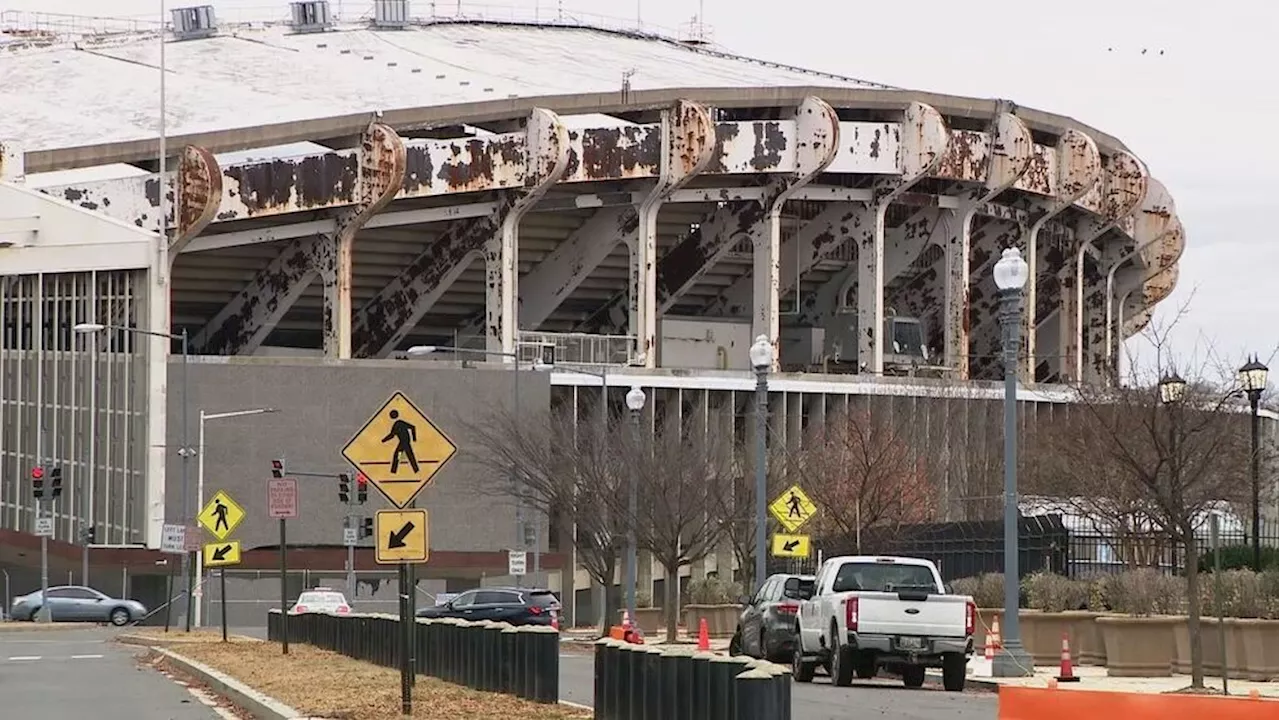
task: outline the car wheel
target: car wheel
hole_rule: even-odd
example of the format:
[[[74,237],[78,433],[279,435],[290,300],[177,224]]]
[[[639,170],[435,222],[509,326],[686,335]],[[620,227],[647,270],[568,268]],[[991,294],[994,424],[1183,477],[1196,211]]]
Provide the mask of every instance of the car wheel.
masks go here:
[[[798,644],[792,658],[792,675],[795,682],[808,683],[812,682],[816,667],[816,663],[803,661],[803,649]]]
[[[732,638],[728,648],[728,652],[730,656],[737,656],[742,654],[742,644],[741,629],[738,628]]]
[[[31,611],[27,618],[28,621],[35,622],[38,620],[40,611],[43,609],[39,606],[35,606]]]
[[[765,631],[762,629],[759,636],[758,645],[760,658],[765,660],[772,661],[770,654]]]
[[[903,665],[901,674],[904,686],[908,688],[920,688],[924,684],[925,676],[925,667],[918,665]]]
[[[838,631],[833,622],[831,630],[831,659],[830,674],[834,685],[846,687],[852,683],[854,666],[853,661],[854,647],[840,645]]]
[[[127,625],[132,619],[129,611],[124,608],[117,608],[112,610],[109,616],[109,620],[112,625],[119,627]]]
[[[948,653],[943,656],[943,686],[946,691],[957,692],[963,691],[966,683],[967,657],[960,653]]]

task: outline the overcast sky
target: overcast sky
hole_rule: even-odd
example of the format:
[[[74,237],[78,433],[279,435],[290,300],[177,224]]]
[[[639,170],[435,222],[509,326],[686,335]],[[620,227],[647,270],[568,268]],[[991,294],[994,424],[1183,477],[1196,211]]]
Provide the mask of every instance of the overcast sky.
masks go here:
[[[741,54],[918,89],[1012,100],[1019,104],[1068,115],[1122,139],[1170,189],[1189,238],[1176,291],[1157,310],[1156,324],[1167,324],[1178,307],[1189,309],[1173,331],[1172,344],[1178,356],[1203,358],[1210,347],[1232,367],[1254,351],[1275,370],[1280,339],[1280,187],[1278,131],[1280,127],[1280,11],[1276,0],[1233,0],[1227,4],[1179,0],[1076,0],[1070,3],[987,0],[982,3],[924,0],[904,4],[823,0],[639,0],[505,0],[494,4],[462,1],[464,11],[499,17],[521,14],[583,11],[669,27],[688,22],[702,8],[715,42]],[[0,0],[0,8],[114,16],[156,16],[161,4],[152,0]],[[221,15],[282,15],[288,0],[213,0]],[[414,1],[413,14],[451,13],[458,0]],[[330,0],[346,17],[366,13],[371,2]]]

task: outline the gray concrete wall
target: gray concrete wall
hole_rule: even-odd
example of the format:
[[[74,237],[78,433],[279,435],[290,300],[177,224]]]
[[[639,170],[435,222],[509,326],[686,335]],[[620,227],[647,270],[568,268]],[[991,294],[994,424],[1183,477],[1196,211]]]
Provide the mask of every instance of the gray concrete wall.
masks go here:
[[[493,363],[467,370],[451,363],[411,361],[327,361],[296,358],[192,358],[189,367],[189,446],[197,446],[200,409],[210,413],[267,407],[277,408],[277,413],[207,421],[205,444],[205,499],[224,489],[247,511],[246,519],[231,537],[240,539],[245,549],[278,543],[278,525],[267,515],[266,490],[271,458],[286,457],[288,470],[331,473],[329,478],[298,477],[300,518],[289,522],[288,544],[341,545],[345,506],[339,503],[337,472],[355,472],[340,453],[347,442],[396,390],[405,393],[460,449],[417,499],[430,513],[430,543],[432,550],[495,551],[512,547],[516,539],[514,506],[509,496],[501,496],[499,478],[476,459],[479,448],[470,443],[463,421],[477,420],[496,409],[509,408],[514,400],[514,373]],[[182,447],[182,364],[179,356],[170,363],[168,444],[174,448]],[[547,374],[525,371],[519,377],[521,409],[530,411],[549,405],[549,383]],[[176,452],[169,454],[166,507],[174,523],[181,516],[182,462]],[[375,510],[393,507],[371,487],[369,502],[357,511],[371,517]],[[196,507],[197,458],[189,460],[190,508]]]

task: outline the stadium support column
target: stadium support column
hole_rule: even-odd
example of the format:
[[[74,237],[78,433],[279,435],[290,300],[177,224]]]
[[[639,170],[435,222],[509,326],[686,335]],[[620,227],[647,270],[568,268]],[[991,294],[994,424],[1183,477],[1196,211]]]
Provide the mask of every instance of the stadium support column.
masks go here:
[[[371,123],[362,134],[359,153],[358,203],[338,221],[336,230],[332,236],[319,239],[319,270],[324,290],[323,322],[322,326],[324,354],[327,359],[350,359],[352,347],[352,315],[351,298],[353,245],[356,234],[371,217],[393,200],[403,186],[406,164],[406,151],[403,141],[391,127],[380,123]]]
[[[527,122],[524,153],[526,165],[524,187],[513,197],[498,229],[487,241],[484,252],[486,267],[486,316],[485,323],[486,349],[491,352],[509,354],[504,359],[509,362],[515,359],[509,355],[517,352],[518,320],[518,237],[520,220],[561,177],[568,165],[570,147],[567,129],[556,114],[546,109],[534,108]]]
[[[993,119],[987,161],[987,172],[984,187],[973,191],[961,199],[957,208],[951,211],[953,220],[950,236],[945,247],[944,354],[944,364],[953,371],[955,379],[967,380],[969,376],[969,319],[971,232],[974,217],[981,208],[1016,183],[1029,168],[1033,154],[1033,144],[1030,131],[1020,119],[1008,112],[1001,112]]]
[[[180,156],[176,193],[175,228],[173,237],[169,244],[169,262],[171,266],[190,241],[201,233],[215,217],[221,202],[223,191],[223,176],[214,154],[203,148],[187,145]]]
[[[1119,350],[1124,338],[1124,316],[1133,317],[1165,298],[1177,280],[1177,263],[1185,247],[1185,233],[1181,221],[1175,216],[1168,221],[1158,236],[1148,237],[1135,231],[1135,248],[1122,256],[1117,252],[1105,253],[1100,269],[1106,274],[1084,309],[1091,322],[1082,337],[1088,345],[1088,360],[1085,364],[1086,372],[1092,371],[1093,376],[1084,378],[1096,382],[1119,382]],[[1129,265],[1132,270],[1123,278],[1117,277],[1118,270]],[[1132,304],[1125,300],[1135,290],[1140,291]]]
[[[674,105],[663,110],[661,117],[660,167],[657,182],[637,208],[638,224],[635,239],[630,247],[629,322],[629,332],[634,337],[631,355],[634,362],[645,367],[656,367],[657,302],[657,219],[663,202],[675,191],[704,169],[711,160],[716,138],[715,126],[708,108],[686,100],[677,100]]]
[[[1055,149],[1056,163],[1056,176],[1051,199],[1036,201],[1031,223],[1024,234],[1022,244],[1025,249],[1029,275],[1026,292],[1026,308],[1025,319],[1027,334],[1020,375],[1023,383],[1034,383],[1036,374],[1036,337],[1037,317],[1044,317],[1040,309],[1044,303],[1037,290],[1042,280],[1049,281],[1054,268],[1040,261],[1044,250],[1039,243],[1039,234],[1047,223],[1093,190],[1101,191],[1102,166],[1099,151],[1093,139],[1084,133],[1072,129],[1066,131],[1059,140]]]
[[[872,229],[861,240],[858,250],[857,266],[858,290],[858,361],[861,372],[876,375],[883,374],[883,357],[885,230],[885,215],[892,202],[921,179],[934,171],[943,159],[950,133],[940,112],[928,105],[913,100],[904,111],[899,152],[899,177],[876,187],[871,207],[873,215]]]
[[[780,353],[779,338],[779,263],[781,214],[787,200],[800,188],[821,173],[834,159],[839,148],[839,119],[834,108],[819,98],[809,95],[795,110],[796,137],[794,142],[795,170],[784,179],[771,184],[770,190],[762,200],[763,218],[753,229],[753,292],[752,337],[766,336],[772,346],[771,365],[765,372],[777,371]],[[763,530],[757,530],[763,538]]]

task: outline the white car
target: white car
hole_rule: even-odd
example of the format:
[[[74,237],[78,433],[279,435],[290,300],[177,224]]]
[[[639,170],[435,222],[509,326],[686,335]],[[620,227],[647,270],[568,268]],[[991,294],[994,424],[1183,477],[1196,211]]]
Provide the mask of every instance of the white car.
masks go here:
[[[288,611],[291,616],[303,613],[325,613],[341,615],[349,614],[351,609],[343,593],[327,588],[318,587],[312,590],[302,592],[295,603]]]
[[[926,667],[941,667],[946,691],[960,691],[964,688],[968,658],[972,654],[976,607],[972,597],[948,594],[935,565],[928,560],[902,557],[844,556],[827,559],[816,574],[812,597],[802,600],[797,617],[797,647],[793,661],[793,676],[797,682],[811,682],[816,667],[823,665],[836,685],[848,686],[854,677],[873,678],[880,666],[901,674],[905,686],[917,689],[924,683]]]

